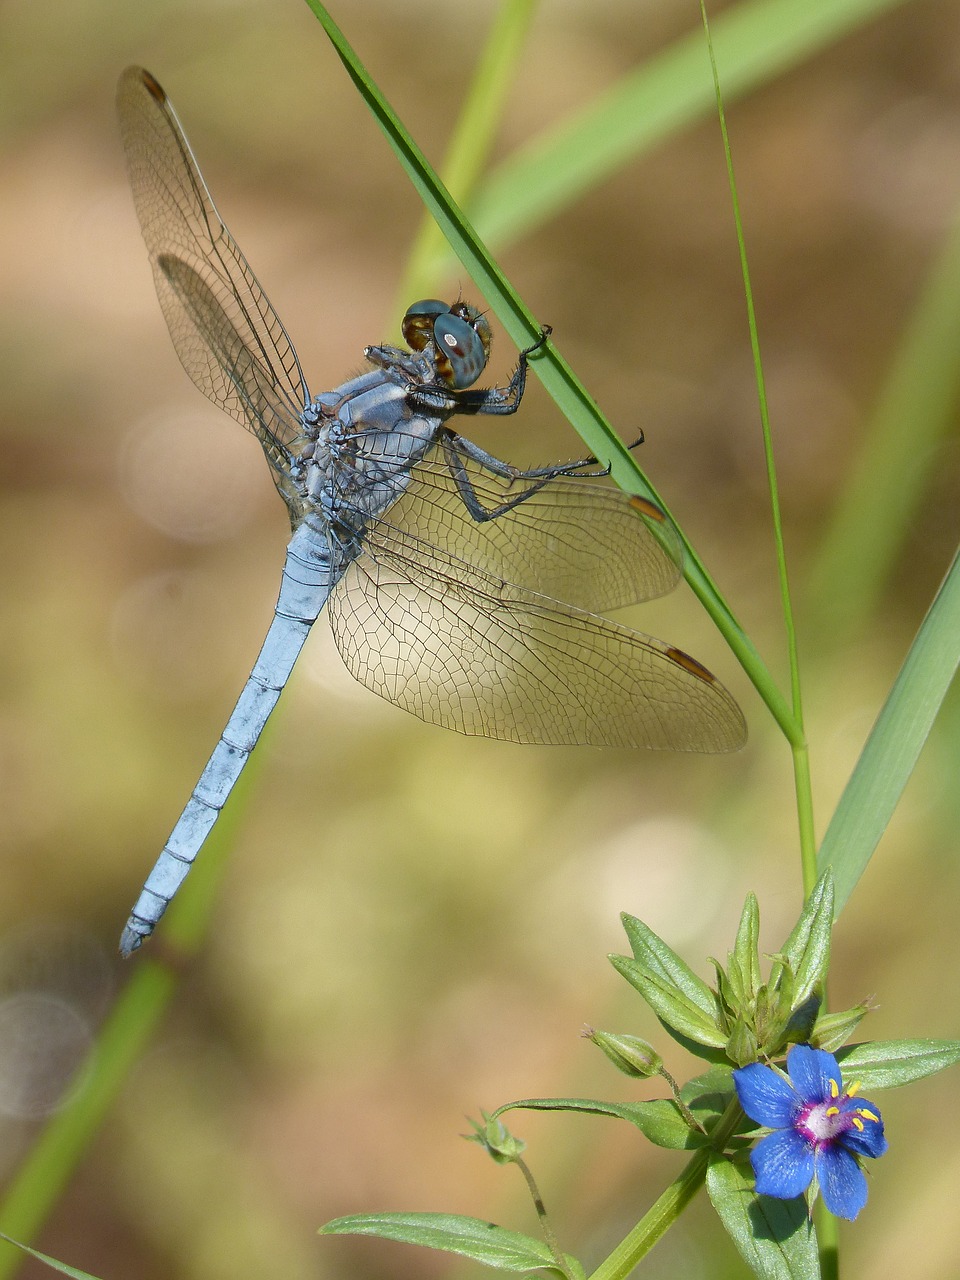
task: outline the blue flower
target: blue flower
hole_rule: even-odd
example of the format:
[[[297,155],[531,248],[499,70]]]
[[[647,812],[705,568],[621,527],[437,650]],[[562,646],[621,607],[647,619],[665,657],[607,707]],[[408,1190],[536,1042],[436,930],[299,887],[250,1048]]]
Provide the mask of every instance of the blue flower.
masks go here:
[[[888,1146],[878,1108],[856,1096],[857,1084],[843,1090],[839,1065],[832,1054],[806,1045],[795,1045],[786,1057],[789,1082],[776,1069],[755,1062],[732,1073],[740,1103],[749,1118],[773,1130],[750,1151],[758,1194],[789,1200],[804,1193],[816,1178],[828,1211],[842,1218],[855,1219],[867,1200],[867,1183],[858,1158],[883,1156]]]

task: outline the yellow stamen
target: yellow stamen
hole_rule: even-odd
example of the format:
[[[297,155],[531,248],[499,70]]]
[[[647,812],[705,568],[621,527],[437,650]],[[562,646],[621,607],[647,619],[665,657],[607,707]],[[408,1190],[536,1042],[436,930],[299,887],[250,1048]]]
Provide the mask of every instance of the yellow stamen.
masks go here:
[[[879,1116],[867,1108],[863,1107],[857,1109],[857,1114],[866,1119],[879,1123]]]
[[[837,1081],[831,1078],[830,1081],[830,1093],[832,1098],[838,1098],[840,1091]]]
[[[861,1082],[857,1081],[847,1087],[846,1093],[848,1097],[853,1097],[857,1094],[861,1087]]]
[[[831,1117],[835,1116],[839,1114],[839,1108],[835,1106],[828,1108],[825,1113],[825,1117]]]
[[[863,1132],[864,1130],[864,1125],[862,1120],[857,1117],[859,1116],[854,1116],[851,1118],[854,1126],[858,1131]]]

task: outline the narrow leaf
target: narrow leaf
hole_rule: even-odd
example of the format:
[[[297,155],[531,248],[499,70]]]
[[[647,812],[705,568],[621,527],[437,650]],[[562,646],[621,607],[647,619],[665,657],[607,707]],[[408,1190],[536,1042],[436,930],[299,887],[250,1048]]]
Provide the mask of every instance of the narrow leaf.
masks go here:
[[[751,892],[746,897],[736,937],[733,954],[738,964],[747,998],[754,999],[761,982],[759,951],[759,908],[756,896]]]
[[[837,912],[843,906],[863,872],[883,834],[911,774],[960,661],[960,556],[955,558],[919,630],[834,813],[817,857],[819,869],[832,868],[836,884]]]
[[[643,970],[672,984],[708,1017],[711,1022],[715,1019],[717,1011],[716,997],[707,984],[695,974],[676,952],[648,926],[638,919],[624,913],[621,918],[634,958]],[[610,962],[615,963],[613,956]]]
[[[766,1280],[817,1280],[820,1273],[816,1236],[802,1197],[785,1201],[755,1195],[753,1177],[748,1165],[715,1154],[708,1167],[706,1181],[709,1197],[723,1224],[744,1260],[758,1276]]]
[[[436,1213],[382,1213],[353,1215],[332,1220],[318,1230],[321,1235],[366,1235],[453,1253],[500,1270],[519,1273],[534,1270],[547,1270],[562,1276],[557,1262],[544,1242],[486,1221],[465,1216]],[[575,1259],[568,1259],[574,1272],[582,1274],[582,1269]]]
[[[781,955],[794,975],[794,985],[791,1000],[792,1006],[802,1005],[824,982],[829,964],[831,933],[834,915],[834,893],[832,877],[824,872],[809,897],[794,928],[782,948]]]
[[[671,980],[651,973],[636,961],[627,957],[611,956],[611,962],[617,970],[638,992],[654,1011],[670,1035],[678,1034],[697,1044],[721,1049],[726,1042],[726,1034],[718,1029],[714,1018],[704,1013],[701,1008],[678,989]]]
[[[0,1237],[11,1245],[44,1264],[53,1270],[76,1280],[98,1280],[98,1278],[86,1272],[70,1266],[15,1240],[1,1231]]]
[[[489,178],[471,211],[485,236],[500,243],[510,242],[572,203],[644,151],[716,108],[700,30],[685,34],[659,56],[630,73],[592,103],[514,153]],[[730,103],[817,50],[904,0],[754,0],[729,7],[711,23],[716,57],[721,70],[725,96]]]
[[[545,1111],[568,1111],[623,1119],[634,1125],[655,1145],[675,1150],[693,1149],[704,1145],[709,1139],[689,1126],[673,1100],[661,1099],[631,1103],[622,1103],[580,1098],[534,1098],[513,1101],[498,1108],[494,1116],[513,1109],[525,1109]]]
[[[949,1040],[917,1039],[911,1040],[863,1043],[838,1051],[836,1056],[841,1065],[845,1080],[858,1080],[864,1092],[907,1084],[931,1075],[960,1062],[960,1042]]]

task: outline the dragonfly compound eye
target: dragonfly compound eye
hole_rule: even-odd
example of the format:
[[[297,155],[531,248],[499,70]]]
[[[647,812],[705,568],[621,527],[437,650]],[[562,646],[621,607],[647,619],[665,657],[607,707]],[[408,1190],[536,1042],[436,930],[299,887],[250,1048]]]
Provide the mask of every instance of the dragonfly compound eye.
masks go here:
[[[422,351],[432,342],[434,323],[439,316],[450,312],[450,304],[436,299],[425,299],[410,305],[402,319],[401,328],[404,340],[413,351]]]
[[[481,336],[465,319],[449,313],[436,318],[433,328],[436,370],[439,380],[452,389],[461,390],[469,387],[478,379],[486,364],[488,354]]]

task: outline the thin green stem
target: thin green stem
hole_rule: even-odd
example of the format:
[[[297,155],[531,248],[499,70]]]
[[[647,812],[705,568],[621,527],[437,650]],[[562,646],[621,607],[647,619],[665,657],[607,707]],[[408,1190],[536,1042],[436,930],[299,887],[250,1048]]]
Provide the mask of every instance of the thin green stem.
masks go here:
[[[703,1133],[707,1132],[701,1123],[694,1115],[683,1099],[680,1088],[676,1081],[662,1063],[657,1073],[668,1085],[674,1096],[674,1101],[688,1125],[693,1129]]]
[[[573,1275],[550,1223],[543,1200],[533,1174],[526,1162],[517,1154],[512,1160],[524,1177],[531,1195],[545,1241],[564,1276],[569,1280],[573,1280]]]
[[[710,1157],[709,1148],[698,1151],[678,1177],[664,1191],[640,1221],[590,1276],[589,1280],[624,1280],[672,1225],[704,1184]]]
[[[697,1151],[682,1172],[664,1191],[638,1223],[590,1276],[588,1280],[624,1280],[673,1224],[703,1185],[712,1153],[724,1150],[744,1115],[736,1098],[732,1098],[710,1136],[710,1146]]]
[[[805,739],[802,743],[794,745],[792,749],[798,822],[803,894],[805,899],[810,895],[818,879],[816,837],[813,811],[809,753]]]
[[[822,1199],[818,1199],[814,1209],[814,1214],[820,1258],[820,1280],[839,1280],[840,1271],[839,1260],[839,1223],[837,1218],[826,1209]]]

